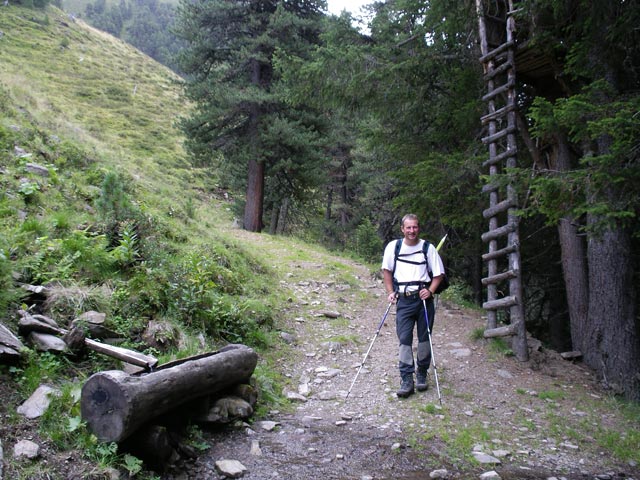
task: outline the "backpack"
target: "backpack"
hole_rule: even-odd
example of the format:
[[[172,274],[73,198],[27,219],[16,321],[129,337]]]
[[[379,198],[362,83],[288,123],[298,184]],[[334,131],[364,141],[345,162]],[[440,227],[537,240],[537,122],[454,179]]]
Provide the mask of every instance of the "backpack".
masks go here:
[[[399,254],[401,248],[403,239],[401,238],[396,241],[394,253],[393,281],[396,288],[401,285],[420,285],[424,283],[418,281],[402,282],[397,282],[395,278],[395,269],[397,261],[399,261],[416,265],[421,265],[426,264],[429,277],[432,279],[433,277],[431,269],[428,263],[427,254],[430,243],[426,240],[424,241],[422,251],[424,257],[424,261],[418,262],[402,259],[401,257],[412,255],[417,252],[410,252],[406,254]],[[448,288],[450,285],[449,279],[445,273],[434,294],[439,294]],[[430,286],[431,282],[426,283],[427,288]]]

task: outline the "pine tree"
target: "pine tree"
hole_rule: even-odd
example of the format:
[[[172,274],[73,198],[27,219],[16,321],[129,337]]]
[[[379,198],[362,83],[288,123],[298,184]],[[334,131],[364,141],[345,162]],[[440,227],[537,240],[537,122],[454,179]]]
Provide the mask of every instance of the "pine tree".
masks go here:
[[[278,87],[278,75],[274,65],[274,55],[278,52],[301,54],[317,42],[325,1],[252,1],[224,0],[216,1],[184,2],[179,8],[178,33],[189,45],[181,59],[181,68],[188,76],[187,93],[196,106],[193,115],[181,123],[189,139],[189,146],[197,161],[209,165],[218,153],[223,155],[225,164],[230,164],[232,170],[244,173],[245,183],[244,228],[250,231],[262,231],[265,193],[265,186],[276,189],[273,198],[286,197],[281,191],[287,183],[292,193],[311,178],[321,158],[318,154],[318,120],[306,113],[304,108],[295,108],[286,103],[286,96]]]

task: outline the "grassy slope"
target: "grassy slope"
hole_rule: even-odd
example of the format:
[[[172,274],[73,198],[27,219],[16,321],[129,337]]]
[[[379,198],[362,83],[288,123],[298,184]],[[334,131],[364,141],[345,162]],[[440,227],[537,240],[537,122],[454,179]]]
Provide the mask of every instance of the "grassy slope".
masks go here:
[[[49,134],[78,144],[86,151],[93,151],[101,169],[127,172],[135,180],[137,201],[170,222],[189,202],[203,217],[188,227],[195,229],[191,236],[206,235],[207,226],[227,219],[218,215],[225,209],[208,209],[205,183],[212,184],[200,172],[188,166],[182,146],[183,138],[174,123],[188,111],[188,106],[181,96],[180,79],[169,70],[128,45],[89,26],[80,20],[73,21],[61,10],[49,7],[46,12],[10,6],[0,9],[0,30],[5,33],[0,39],[0,83],[11,97],[11,103],[17,106],[26,125],[33,123]],[[14,124],[19,117],[3,121]]]

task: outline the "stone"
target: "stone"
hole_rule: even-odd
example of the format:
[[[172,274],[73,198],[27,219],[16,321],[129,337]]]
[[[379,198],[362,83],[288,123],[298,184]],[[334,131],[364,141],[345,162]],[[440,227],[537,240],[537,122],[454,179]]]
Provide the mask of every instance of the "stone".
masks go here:
[[[16,458],[26,457],[28,459],[32,460],[38,458],[40,454],[39,451],[40,448],[39,445],[29,440],[20,440],[14,447],[13,455],[15,459]]]
[[[286,390],[284,393],[285,398],[286,398],[291,401],[295,402],[299,402],[303,403],[307,401],[307,398],[303,395],[299,393]]]
[[[209,423],[217,423],[226,424],[238,419],[248,419],[253,413],[253,409],[247,401],[241,398],[233,396],[229,396],[217,399],[209,410],[205,416],[198,417],[198,421]]]
[[[51,401],[51,395],[58,396],[60,395],[60,391],[49,386],[45,385],[40,385],[29,398],[17,408],[17,412],[27,418],[32,419],[42,416],[47,409]]]
[[[259,428],[266,431],[272,431],[280,424],[279,422],[271,421],[259,421],[254,424],[255,428]]]
[[[296,336],[287,332],[280,332],[280,336],[284,342],[291,345],[292,344],[296,344],[297,340]]]
[[[479,463],[484,464],[501,464],[500,460],[492,456],[482,452],[476,451],[474,451],[473,454],[474,457]]]
[[[493,471],[484,472],[484,473],[480,475],[480,479],[483,480],[500,480],[501,478],[499,474],[495,471],[491,470]]]
[[[448,470],[444,469],[438,469],[431,471],[429,475],[429,478],[434,479],[445,479],[449,478],[449,474]]]
[[[325,371],[318,373],[318,377],[327,378],[332,378],[339,375],[342,371],[339,369],[332,368]]]
[[[262,455],[262,451],[259,444],[258,440],[252,440],[251,445],[250,454],[256,456],[260,456]]]
[[[50,173],[48,168],[44,166],[38,164],[32,163],[26,163],[25,168],[28,172],[44,177],[48,177]]]
[[[67,350],[67,344],[60,338],[50,334],[42,333],[33,331],[29,333],[28,339],[37,351],[52,352],[63,352]]]
[[[336,393],[327,391],[323,391],[318,394],[318,398],[323,401],[327,401],[336,399]]]
[[[215,462],[215,466],[216,470],[219,474],[223,475],[228,478],[240,478],[247,472],[247,468],[243,464],[236,460],[224,459]]]
[[[87,311],[77,317],[74,321],[85,321],[89,323],[96,324],[103,324],[106,318],[106,314],[101,312],[93,311]]]
[[[455,349],[450,351],[451,354],[458,358],[467,357],[471,356],[471,350],[467,348],[463,348],[461,349]]]

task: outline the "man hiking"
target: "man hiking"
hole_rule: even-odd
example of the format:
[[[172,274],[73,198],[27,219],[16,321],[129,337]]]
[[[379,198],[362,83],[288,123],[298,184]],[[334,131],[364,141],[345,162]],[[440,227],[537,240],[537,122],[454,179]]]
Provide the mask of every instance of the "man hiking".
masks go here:
[[[401,224],[402,239],[390,242],[385,249],[382,264],[384,283],[390,304],[397,302],[396,311],[396,331],[399,342],[399,368],[401,379],[400,389],[396,393],[398,397],[405,398],[414,393],[414,370],[416,374],[416,389],[424,392],[428,387],[428,369],[431,362],[431,351],[429,337],[434,321],[434,295],[445,274],[443,263],[435,247],[419,237],[420,230],[418,218],[413,214],[408,214],[403,217]],[[417,370],[415,367],[412,347],[414,326],[417,326],[418,345],[417,352]],[[425,306],[430,325],[428,330],[425,316]]]

